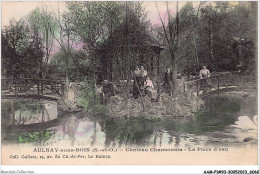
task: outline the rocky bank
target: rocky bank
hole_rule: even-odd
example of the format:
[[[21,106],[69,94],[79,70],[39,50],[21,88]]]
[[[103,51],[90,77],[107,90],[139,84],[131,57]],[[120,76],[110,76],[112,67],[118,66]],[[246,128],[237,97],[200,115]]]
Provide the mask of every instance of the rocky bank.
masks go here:
[[[143,109],[141,98],[136,99],[132,98],[132,97],[128,99],[124,98],[119,95],[114,96],[110,98],[110,102],[107,104],[109,108],[109,116],[116,117],[143,117],[147,116],[152,117],[193,117],[194,113],[204,105],[204,102],[198,97],[193,94],[189,95],[184,92],[182,93],[178,93],[177,97],[172,97],[164,93],[161,94],[162,102],[151,102],[148,96],[143,96],[143,100],[145,108]]]

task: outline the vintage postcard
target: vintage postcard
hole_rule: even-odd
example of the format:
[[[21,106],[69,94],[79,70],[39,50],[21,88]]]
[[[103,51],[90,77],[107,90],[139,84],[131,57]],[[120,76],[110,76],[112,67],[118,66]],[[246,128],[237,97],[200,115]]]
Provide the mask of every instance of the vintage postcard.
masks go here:
[[[3,1],[1,7],[1,165],[8,165],[258,165],[258,124],[257,93],[257,40],[258,30],[257,26],[258,6],[257,1],[215,1],[203,2],[195,1],[143,1],[67,1],[13,2]]]

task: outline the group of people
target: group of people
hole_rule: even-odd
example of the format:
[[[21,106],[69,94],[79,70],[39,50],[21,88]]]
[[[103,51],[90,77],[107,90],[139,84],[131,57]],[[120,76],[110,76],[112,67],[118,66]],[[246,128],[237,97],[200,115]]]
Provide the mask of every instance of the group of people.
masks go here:
[[[148,95],[151,99],[153,102],[155,98],[155,92],[153,83],[150,79],[147,72],[142,65],[140,68],[137,66],[136,67],[134,71],[134,77],[133,96],[134,98],[138,98],[138,95],[143,92]],[[173,87],[174,83],[173,78],[173,74],[169,67],[166,67],[166,71],[164,75],[164,81],[163,86],[168,94],[171,96],[173,95]],[[207,91],[208,83],[208,79],[210,76],[210,71],[205,67],[207,66],[203,66],[199,73],[199,76],[201,80],[201,89],[205,92]],[[182,76],[180,72],[177,72],[176,78],[180,80]]]
[[[160,95],[156,96],[156,92],[152,81],[148,75],[147,69],[146,71],[142,65],[140,68],[136,66],[134,71],[133,74],[134,83],[133,84],[133,98],[136,99],[141,95],[148,95],[152,102],[157,101],[160,99]],[[173,87],[174,83],[173,78],[173,73],[168,66],[166,69],[164,76],[164,79],[163,86],[169,96],[173,96]],[[104,80],[103,85],[103,100],[106,104],[108,101],[110,96],[114,96],[116,93],[116,86],[107,80]],[[201,80],[201,88],[203,92],[207,91],[207,85],[208,87],[207,78],[210,77],[210,71],[205,67],[207,66],[203,66],[203,67],[200,71],[199,76]],[[178,72],[176,76],[178,80],[179,79],[183,76]]]
[[[143,94],[147,94],[149,98],[153,101],[159,100],[159,99],[158,95],[156,98],[156,92],[152,81],[149,77],[147,72],[142,65],[140,68],[137,66],[136,65],[134,72],[134,79],[133,92],[133,96],[135,99],[139,97],[138,96]],[[163,85],[171,97],[172,94],[173,84],[173,74],[169,67],[166,67],[166,73],[165,71],[164,81]],[[181,76],[179,73],[178,76]]]
[[[155,92],[153,83],[150,79],[147,72],[142,65],[140,68],[140,70],[138,66],[136,66],[134,71],[133,74],[134,81],[133,88],[133,96],[136,100],[137,97],[143,93],[145,93],[152,99],[150,100],[154,100],[155,96],[154,98]]]

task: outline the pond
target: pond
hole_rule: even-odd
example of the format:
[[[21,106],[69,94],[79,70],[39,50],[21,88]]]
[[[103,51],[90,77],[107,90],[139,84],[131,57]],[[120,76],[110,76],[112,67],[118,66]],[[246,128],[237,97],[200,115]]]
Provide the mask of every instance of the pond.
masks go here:
[[[92,117],[88,116],[86,112],[70,113],[62,114],[57,112],[57,104],[55,101],[15,100],[2,100],[2,144],[13,144],[37,146],[60,146],[64,145],[79,146],[101,146],[110,147],[133,146],[150,146],[195,147],[221,145],[222,146],[240,146],[249,143],[257,144],[257,125],[255,121],[257,110],[255,99],[249,98],[240,98],[231,94],[225,94],[218,96],[214,96],[206,100],[206,106],[197,112],[193,118],[181,117],[165,118],[161,118],[145,116],[141,118],[127,118],[121,119],[104,116],[98,116]]]

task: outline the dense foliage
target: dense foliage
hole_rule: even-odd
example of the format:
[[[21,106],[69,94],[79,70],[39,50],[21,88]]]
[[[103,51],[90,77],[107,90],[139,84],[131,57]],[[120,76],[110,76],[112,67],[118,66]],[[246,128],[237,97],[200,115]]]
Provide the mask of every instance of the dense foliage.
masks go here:
[[[2,75],[16,77],[20,76],[25,77],[38,77],[40,71],[42,60],[44,54],[43,50],[42,41],[37,30],[30,31],[29,27],[25,23],[22,19],[20,22],[11,21],[10,25],[2,30],[2,41],[1,45],[2,53]]]
[[[185,68],[191,67],[197,71],[205,64],[212,71],[232,71],[237,70],[242,66],[244,70],[246,69],[251,71],[255,69],[256,51],[257,10],[257,5],[253,2],[240,2],[236,3],[228,2],[215,2],[210,3],[202,2],[197,6],[195,7],[189,2],[179,10],[179,16],[178,25],[179,27],[178,36],[176,36],[174,41],[178,40],[178,46],[175,46],[175,52],[177,67],[178,71],[185,72]],[[158,27],[158,38],[164,43],[166,43],[162,27]],[[162,61],[164,65],[170,64],[169,53],[162,53],[163,57]],[[171,25],[177,25],[176,19],[174,19]]]
[[[257,24],[257,2],[201,2],[198,6],[191,2],[187,3],[178,10],[178,6],[173,10],[174,5],[165,4],[168,8],[166,15],[167,22],[162,22],[161,26],[153,26],[147,18],[145,10],[141,2],[67,2],[67,10],[62,12],[55,12],[37,8],[31,12],[24,18],[17,22],[13,21],[2,30],[2,75],[24,76],[28,77],[38,75],[41,71],[46,78],[51,74],[60,73],[66,75],[67,79],[73,81],[82,80],[82,76],[92,76],[95,72],[101,80],[105,78],[115,81],[122,79],[131,79],[131,72],[135,65],[144,65],[147,70],[155,76],[161,76],[166,65],[174,69],[174,74],[178,71],[185,73],[191,69],[199,70],[202,65],[207,65],[210,71],[231,71],[241,69],[254,71],[255,67]]]

